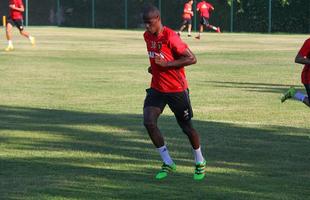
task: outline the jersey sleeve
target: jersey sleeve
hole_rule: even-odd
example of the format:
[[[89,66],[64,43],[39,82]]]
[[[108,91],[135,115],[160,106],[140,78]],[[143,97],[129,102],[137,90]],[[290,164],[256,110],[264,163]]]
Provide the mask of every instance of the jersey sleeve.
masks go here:
[[[169,45],[170,47],[173,51],[174,52],[179,55],[183,54],[184,52],[188,47],[188,45],[181,40],[179,36],[175,33],[171,33],[171,34],[169,38]]]
[[[304,57],[307,57],[309,55],[310,51],[310,39],[309,39],[305,41],[298,54]]]

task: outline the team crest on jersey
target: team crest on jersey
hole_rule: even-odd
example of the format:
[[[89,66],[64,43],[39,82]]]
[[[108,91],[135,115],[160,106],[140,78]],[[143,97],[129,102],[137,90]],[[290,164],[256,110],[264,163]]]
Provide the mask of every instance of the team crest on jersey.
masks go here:
[[[162,49],[162,42],[158,42],[157,45],[157,49],[160,50]]]

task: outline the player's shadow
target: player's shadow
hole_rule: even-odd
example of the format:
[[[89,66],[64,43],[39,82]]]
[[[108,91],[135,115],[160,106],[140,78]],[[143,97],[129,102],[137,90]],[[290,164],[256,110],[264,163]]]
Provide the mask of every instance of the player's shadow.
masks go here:
[[[164,184],[160,184],[154,180],[153,176],[160,164],[159,158],[142,125],[142,116],[138,114],[116,114],[81,112],[65,110],[61,110],[0,106],[0,143],[6,151],[0,153],[0,192],[4,198],[35,198],[42,194],[51,197],[86,199],[106,199],[110,198],[125,199],[154,199],[158,193],[168,199],[204,198],[207,194],[214,199],[236,197],[240,199],[259,198],[269,198],[265,194],[273,190],[271,196],[283,193],[283,189],[274,186],[282,184],[289,188],[293,188],[299,184],[301,188],[305,187],[309,184],[307,177],[309,162],[309,151],[310,141],[307,135],[310,130],[298,128],[277,126],[253,127],[227,123],[194,120],[195,126],[201,135],[204,151],[208,156],[208,174],[205,184],[198,184],[192,181],[192,174],[183,170],[193,165],[191,148],[186,138],[181,132],[172,116],[161,116],[160,127],[164,133],[171,152],[181,170]],[[304,190],[288,190],[287,194],[297,195]]]
[[[303,85],[293,85],[279,84],[265,83],[245,82],[238,82],[220,81],[205,81],[205,83],[207,83],[209,85],[221,88],[237,88],[242,89],[246,91],[258,92],[267,93],[283,93],[289,89],[290,87],[294,87],[299,90],[303,90],[305,89],[301,86]]]

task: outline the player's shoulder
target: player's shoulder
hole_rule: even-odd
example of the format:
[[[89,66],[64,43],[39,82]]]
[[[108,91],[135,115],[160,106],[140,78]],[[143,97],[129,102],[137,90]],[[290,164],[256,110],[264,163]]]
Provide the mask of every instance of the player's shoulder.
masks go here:
[[[150,35],[151,33],[147,31],[145,31],[143,35],[144,39],[146,39],[150,38]]]
[[[310,38],[309,38],[305,40],[305,43],[310,43]]]
[[[170,28],[165,26],[164,29],[163,33],[166,37],[170,38],[168,37],[171,37],[177,36],[177,33],[175,31]]]

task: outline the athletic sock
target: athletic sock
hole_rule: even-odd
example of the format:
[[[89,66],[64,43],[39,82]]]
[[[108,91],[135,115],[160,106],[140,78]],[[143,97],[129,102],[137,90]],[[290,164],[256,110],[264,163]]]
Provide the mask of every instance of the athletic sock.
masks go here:
[[[8,40],[8,45],[10,46],[14,45],[13,44],[12,40]]]
[[[167,149],[166,145],[163,146],[159,148],[157,148],[164,163],[168,165],[172,165],[173,163],[173,162],[169,154],[168,147]]]
[[[204,157],[203,156],[201,151],[201,147],[199,147],[199,148],[195,150],[194,148],[193,150],[196,164],[197,163],[201,163],[205,161]]]
[[[217,27],[213,26],[212,25],[212,29],[216,31],[217,29]]]
[[[307,96],[300,92],[296,92],[295,97],[294,95],[294,99],[299,101],[304,102],[304,100]]]
[[[31,41],[33,38],[34,37],[30,36],[27,38]]]

